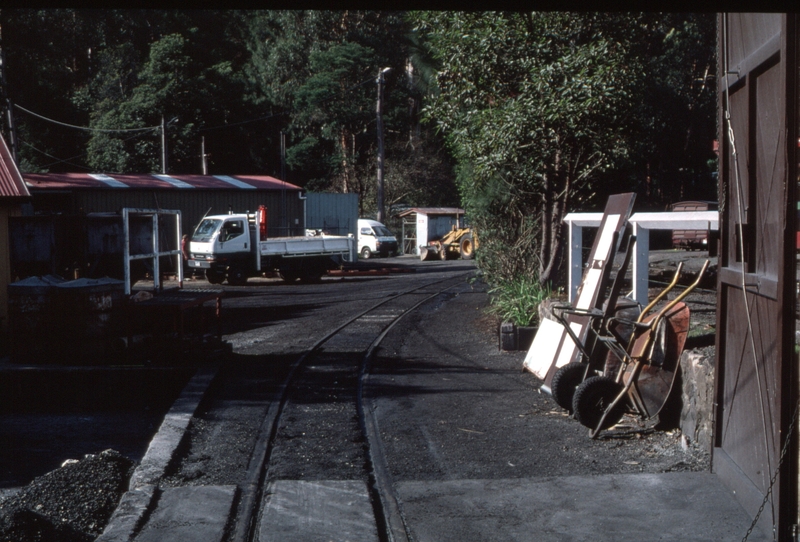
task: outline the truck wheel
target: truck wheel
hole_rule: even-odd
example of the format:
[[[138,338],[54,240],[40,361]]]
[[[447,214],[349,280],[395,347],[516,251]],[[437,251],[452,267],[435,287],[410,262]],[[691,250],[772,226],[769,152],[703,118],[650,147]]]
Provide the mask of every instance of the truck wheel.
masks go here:
[[[439,258],[444,261],[448,259],[448,251],[446,247],[442,246],[440,249],[439,254]]]
[[[360,250],[360,255],[361,259],[369,259],[371,256],[371,252],[369,248],[370,247],[365,246]]]
[[[460,247],[461,259],[469,260],[474,258],[474,246],[473,242],[472,235],[465,235],[460,242]]]
[[[288,271],[280,271],[280,275],[283,280],[288,283],[294,282],[298,280],[300,276],[298,272]]]
[[[324,270],[316,269],[307,270],[300,275],[300,281],[303,283],[316,283],[321,282],[322,277],[325,272]]]
[[[225,275],[217,272],[210,269],[206,269],[205,274],[206,280],[211,284],[221,284],[225,279]]]
[[[246,284],[247,280],[247,276],[242,268],[238,266],[234,266],[229,269],[227,275],[227,279],[229,284],[233,286],[241,286]]]

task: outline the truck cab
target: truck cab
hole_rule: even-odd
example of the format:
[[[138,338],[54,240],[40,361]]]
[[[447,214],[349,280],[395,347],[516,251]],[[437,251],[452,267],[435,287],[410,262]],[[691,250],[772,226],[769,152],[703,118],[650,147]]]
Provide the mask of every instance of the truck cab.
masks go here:
[[[398,250],[398,243],[396,238],[387,227],[378,221],[367,219],[358,219],[358,246],[359,254],[362,259],[367,259],[373,256],[379,255],[385,257],[392,255],[396,255]]]
[[[232,274],[236,282],[236,276],[242,274],[244,281],[252,264],[252,254],[254,229],[250,228],[247,214],[232,214],[210,216],[203,219],[194,231],[189,244],[189,266],[196,269],[203,269],[210,283],[221,283],[228,274],[229,283]]]

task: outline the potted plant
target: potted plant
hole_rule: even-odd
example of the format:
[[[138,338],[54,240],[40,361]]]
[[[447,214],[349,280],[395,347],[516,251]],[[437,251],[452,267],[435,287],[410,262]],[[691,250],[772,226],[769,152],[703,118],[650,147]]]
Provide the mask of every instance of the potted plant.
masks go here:
[[[491,298],[491,310],[500,317],[499,334],[499,347],[503,350],[525,350],[529,348],[538,327],[538,306],[552,294],[548,286],[543,287],[535,280],[525,276],[501,281],[494,285],[489,291]]]

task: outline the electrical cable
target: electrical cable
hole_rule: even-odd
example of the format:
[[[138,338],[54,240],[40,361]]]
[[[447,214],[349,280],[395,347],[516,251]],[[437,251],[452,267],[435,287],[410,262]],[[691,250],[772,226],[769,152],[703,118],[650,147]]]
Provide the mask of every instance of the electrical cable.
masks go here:
[[[26,109],[16,103],[12,103],[14,107],[37,118],[59,125],[75,129],[92,132],[118,133],[129,132],[139,132],[157,130],[161,129],[161,125],[140,128],[122,129],[106,129],[86,127],[74,125],[54,120]]]
[[[23,144],[37,152],[38,152],[57,161],[41,166],[47,168],[54,165],[64,163],[90,171],[94,169],[88,167],[73,163],[70,161],[79,158],[83,158],[88,156],[88,151],[66,159],[60,159],[30,144],[23,140],[19,140],[21,144]],[[120,140],[123,142],[127,142],[138,137],[138,135],[134,135]]]
[[[60,159],[36,147],[25,141],[20,139],[18,142],[49,158],[50,158],[56,161],[52,162],[41,167],[48,168],[53,165],[60,164],[68,164],[68,165],[91,171],[91,168],[77,164],[71,162],[71,160],[82,157],[86,156],[86,153],[82,153],[82,154],[65,159]]]
[[[762,420],[765,449],[765,454],[769,474],[768,479],[773,475],[769,445],[769,440],[767,420],[757,353],[755,343],[749,302],[747,296],[743,220],[744,222],[743,210],[741,178],[738,157],[730,112],[730,86],[727,79],[730,74],[727,41],[727,14],[723,14],[723,48],[725,52],[724,62],[725,80],[725,103],[724,112],[731,149],[735,181],[734,186],[736,190],[738,227],[739,231],[739,248],[741,256],[741,286],[751,348],[758,392],[760,409]],[[770,499],[774,540],[775,534],[775,517],[774,500]],[[732,418],[728,415],[728,424]],[[771,496],[769,491],[766,496]]]

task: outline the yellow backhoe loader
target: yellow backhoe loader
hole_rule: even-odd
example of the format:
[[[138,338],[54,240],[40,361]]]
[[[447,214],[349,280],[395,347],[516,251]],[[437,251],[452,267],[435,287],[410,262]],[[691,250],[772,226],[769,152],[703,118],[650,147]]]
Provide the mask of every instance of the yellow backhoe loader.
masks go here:
[[[436,258],[443,260],[460,258],[465,260],[474,258],[475,249],[478,247],[477,237],[471,228],[461,228],[454,226],[452,230],[437,240],[431,241],[429,245],[420,247],[420,259],[423,261]]]

